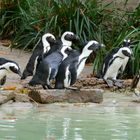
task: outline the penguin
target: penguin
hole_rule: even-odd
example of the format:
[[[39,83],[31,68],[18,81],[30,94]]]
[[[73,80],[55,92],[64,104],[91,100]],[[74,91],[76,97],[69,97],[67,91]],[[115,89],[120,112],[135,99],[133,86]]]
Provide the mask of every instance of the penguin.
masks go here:
[[[8,73],[13,73],[18,74],[21,78],[21,71],[19,65],[15,62],[14,61],[3,58],[0,58],[0,84],[1,86],[5,84],[6,80],[6,77]]]
[[[68,49],[72,49],[71,46],[73,42],[79,41],[79,38],[72,32],[67,32],[69,31],[65,32],[64,32],[61,37],[61,44],[58,45],[62,46],[54,52],[53,52],[49,55],[48,55],[45,57],[43,59],[39,64],[36,69],[36,73],[35,74],[29,83],[30,86],[31,84],[31,86],[40,84],[42,85],[44,89],[46,89],[46,85],[48,89],[53,88],[50,85],[50,80],[55,79],[55,77],[58,71],[58,69],[61,63],[68,55],[65,51]]]
[[[83,48],[82,51],[74,50],[71,51],[69,55],[61,64],[58,71],[56,78],[55,87],[56,89],[60,89],[69,88],[69,86],[73,85],[76,81],[78,77],[81,73],[84,68],[85,64],[86,61],[90,54],[94,51],[96,53],[100,48],[104,47],[103,43],[102,45],[97,42],[98,41],[92,40],[87,43],[86,44]]]
[[[101,78],[103,78],[110,88],[111,86],[112,88],[113,84],[114,84],[119,87],[123,86],[122,85],[122,81],[120,80],[115,80],[118,78],[118,74],[121,72],[122,73],[124,71],[127,64],[129,60],[132,56],[132,51],[130,47],[130,41],[128,38],[126,41],[126,38],[123,42],[123,43],[122,47],[113,49],[105,58],[103,64],[101,71]]]
[[[37,60],[40,56],[40,60],[43,54],[47,54],[51,48],[51,47],[54,43],[56,39],[55,40],[55,36],[50,33],[47,33],[43,35],[41,40],[38,45],[37,45],[33,51],[33,52],[24,70],[22,75],[21,80],[25,79],[29,76],[32,76],[35,71],[36,66],[37,62]]]
[[[78,50],[69,50],[69,54],[67,58],[63,60],[59,67],[58,72],[56,76],[55,87],[53,88],[57,89],[61,89],[68,88],[70,86],[71,82],[73,82],[76,78],[77,80],[77,71],[76,71],[78,64],[78,59],[80,55],[80,51]],[[73,81],[72,79],[73,76]]]

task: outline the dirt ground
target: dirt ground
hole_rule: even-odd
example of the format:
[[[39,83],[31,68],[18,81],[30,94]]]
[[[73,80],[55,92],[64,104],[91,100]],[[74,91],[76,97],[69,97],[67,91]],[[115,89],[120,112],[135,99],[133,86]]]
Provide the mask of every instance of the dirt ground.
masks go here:
[[[128,2],[126,3],[128,3],[126,8],[131,10],[132,9],[136,8],[140,2],[139,0],[128,0]],[[107,3],[112,2],[120,8],[123,6],[126,0],[103,0],[104,3]]]

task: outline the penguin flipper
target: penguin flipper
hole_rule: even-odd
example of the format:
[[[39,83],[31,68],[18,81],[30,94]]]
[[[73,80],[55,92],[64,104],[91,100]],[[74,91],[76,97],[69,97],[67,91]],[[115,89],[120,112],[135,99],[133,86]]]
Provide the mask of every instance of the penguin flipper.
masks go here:
[[[110,79],[104,79],[104,80],[108,86],[109,88],[113,87],[113,81]]]
[[[0,85],[4,85],[6,81],[6,76],[4,76],[0,81]]]
[[[77,78],[77,71],[76,67],[74,68],[73,68],[69,71],[71,71],[71,81],[70,85],[72,85],[76,82]]]

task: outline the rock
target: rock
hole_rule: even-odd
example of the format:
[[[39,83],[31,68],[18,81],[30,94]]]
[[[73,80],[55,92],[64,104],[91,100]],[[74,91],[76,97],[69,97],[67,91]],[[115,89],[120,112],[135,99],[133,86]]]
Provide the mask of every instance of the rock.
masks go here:
[[[88,103],[86,102],[101,103],[103,100],[103,90],[99,89],[82,89],[78,90],[38,90],[40,91],[35,90],[31,90],[28,95],[31,98],[35,101],[41,103],[45,103],[43,104],[48,103],[60,102],[77,103]]]
[[[15,98],[13,99],[17,102],[30,102],[30,100],[27,94],[23,94],[15,93]]]
[[[13,91],[0,91],[0,105],[6,103],[11,100],[13,100],[15,96]]]

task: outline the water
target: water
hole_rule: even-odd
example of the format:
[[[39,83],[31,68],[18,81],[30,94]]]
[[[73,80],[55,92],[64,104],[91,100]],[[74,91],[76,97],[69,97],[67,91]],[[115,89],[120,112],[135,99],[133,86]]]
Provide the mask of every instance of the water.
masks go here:
[[[140,106],[116,106],[113,101],[111,104],[104,105],[92,104],[62,104],[46,105],[38,107],[33,106],[29,104],[19,103],[12,104],[1,106],[0,111],[0,140],[139,140],[140,138]]]

